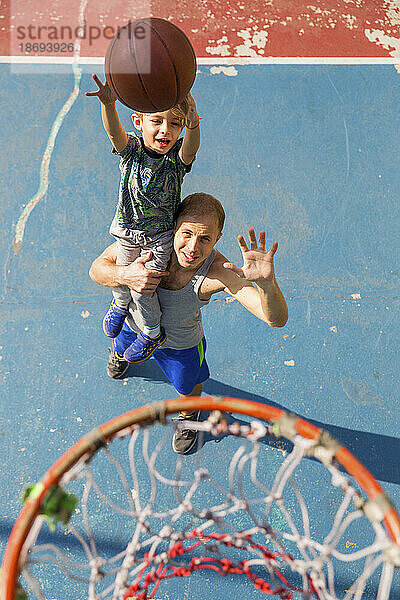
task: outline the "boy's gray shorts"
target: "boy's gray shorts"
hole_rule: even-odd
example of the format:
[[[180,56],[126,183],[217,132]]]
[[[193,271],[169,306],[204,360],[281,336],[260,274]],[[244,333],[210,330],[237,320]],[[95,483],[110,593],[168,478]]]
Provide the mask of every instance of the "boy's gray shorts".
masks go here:
[[[137,258],[151,250],[153,254],[151,259],[146,263],[146,267],[150,269],[161,270],[166,270],[172,252],[173,246],[174,231],[172,229],[165,232],[152,234],[140,230],[124,229],[114,223],[110,226],[110,232],[117,241],[117,264],[122,265],[127,265],[133,262]]]

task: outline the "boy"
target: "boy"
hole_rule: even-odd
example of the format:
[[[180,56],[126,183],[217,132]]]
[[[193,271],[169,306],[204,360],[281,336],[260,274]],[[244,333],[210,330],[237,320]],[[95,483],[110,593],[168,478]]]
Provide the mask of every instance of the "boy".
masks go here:
[[[128,265],[139,256],[147,255],[146,267],[165,273],[172,250],[174,219],[177,207],[181,198],[181,187],[184,175],[190,171],[200,143],[199,115],[190,92],[181,104],[169,110],[155,113],[134,113],[132,120],[135,128],[142,133],[142,138],[133,132],[127,134],[121,125],[115,107],[116,97],[107,84],[103,84],[97,76],[92,76],[99,90],[85,93],[89,96],[97,96],[100,100],[103,125],[113,145],[113,152],[120,155],[121,178],[117,210],[109,231],[117,239],[117,265]],[[145,295],[121,286],[113,288],[113,299],[103,322],[103,331],[110,337],[114,338],[120,333],[132,298],[137,305],[141,321],[139,325],[142,331],[124,353],[124,358],[129,362],[141,362],[148,359],[156,349],[164,343],[166,336],[164,329],[160,326],[161,314],[157,294]],[[178,138],[186,125],[184,140]]]

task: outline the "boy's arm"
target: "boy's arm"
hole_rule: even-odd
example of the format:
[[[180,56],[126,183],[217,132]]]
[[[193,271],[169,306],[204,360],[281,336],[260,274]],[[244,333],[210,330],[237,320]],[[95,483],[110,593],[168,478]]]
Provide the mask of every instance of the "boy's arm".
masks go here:
[[[119,120],[115,105],[116,97],[106,82],[104,85],[95,74],[93,78],[98,87],[98,91],[86,92],[86,96],[97,96],[101,103],[101,112],[103,125],[109,138],[115,149],[118,153],[122,152],[127,145],[128,141],[128,137]]]
[[[186,127],[182,145],[179,152],[179,157],[181,158],[182,162],[188,165],[192,163],[195,157],[200,144],[200,125],[199,123],[200,119],[197,113],[196,105],[192,96],[189,91],[184,101],[179,106],[186,116],[185,123]]]
[[[224,256],[220,256],[215,268],[216,272],[211,274],[219,281],[219,289],[215,288],[211,294],[222,289],[240,302],[247,310],[272,327],[283,327],[288,319],[288,311],[285,299],[275,279],[274,264],[274,258],[278,245],[276,241],[269,251],[265,252],[265,232],[261,231],[259,244],[257,245],[254,229],[249,229],[250,245],[250,251],[242,235],[238,236],[238,241],[243,257],[243,267],[239,268],[233,264],[225,261]]]

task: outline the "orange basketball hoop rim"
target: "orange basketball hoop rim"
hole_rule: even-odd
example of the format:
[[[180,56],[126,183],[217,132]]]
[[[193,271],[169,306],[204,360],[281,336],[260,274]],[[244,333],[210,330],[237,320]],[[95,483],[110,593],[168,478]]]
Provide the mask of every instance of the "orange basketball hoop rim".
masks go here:
[[[196,410],[238,414],[250,416],[268,422],[271,432],[293,441],[297,435],[315,442],[306,453],[325,464],[335,461],[351,475],[368,497],[363,509],[368,519],[382,521],[393,544],[394,564],[397,568],[400,555],[400,518],[396,510],[380,485],[373,476],[357,459],[354,455],[326,432],[303,419],[278,408],[251,401],[228,397],[204,396],[170,400],[146,405],[114,418],[88,433],[58,459],[48,470],[40,480],[37,494],[27,499],[16,521],[9,538],[2,563],[1,600],[14,600],[20,568],[21,555],[30,529],[35,519],[39,515],[41,503],[46,492],[53,485],[57,485],[65,472],[82,459],[86,459],[115,437],[120,437],[136,426],[165,421],[166,416],[183,410],[190,412]]]

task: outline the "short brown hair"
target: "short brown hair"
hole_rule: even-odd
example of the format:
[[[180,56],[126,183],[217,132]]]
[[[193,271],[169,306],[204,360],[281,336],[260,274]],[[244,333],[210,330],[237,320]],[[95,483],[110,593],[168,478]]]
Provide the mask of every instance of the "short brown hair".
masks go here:
[[[185,197],[179,205],[177,210],[176,219],[188,216],[201,216],[213,213],[216,217],[219,233],[221,233],[225,222],[225,212],[219,200],[207,193],[200,192],[191,194]]]
[[[184,113],[183,112],[179,107],[180,106],[175,106],[170,109],[174,117],[178,119],[182,128],[185,124],[186,118]],[[155,113],[146,113],[138,111],[135,110],[133,115],[131,116],[136,117],[134,116],[138,117],[142,119],[144,115],[150,115]],[[159,111],[162,112],[164,111]]]

